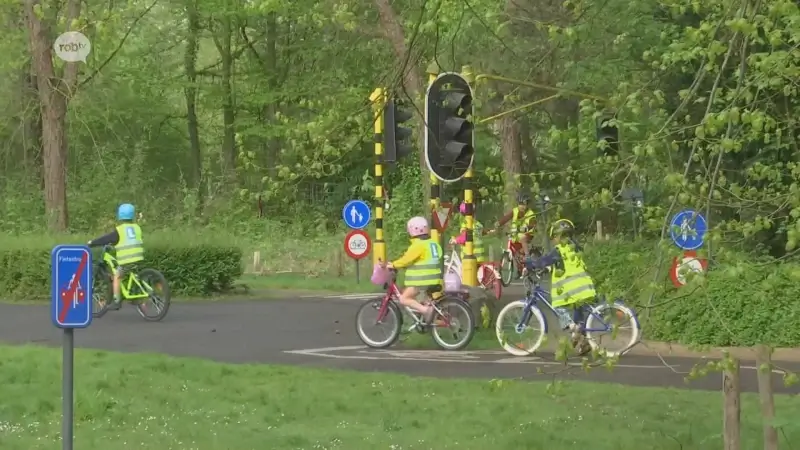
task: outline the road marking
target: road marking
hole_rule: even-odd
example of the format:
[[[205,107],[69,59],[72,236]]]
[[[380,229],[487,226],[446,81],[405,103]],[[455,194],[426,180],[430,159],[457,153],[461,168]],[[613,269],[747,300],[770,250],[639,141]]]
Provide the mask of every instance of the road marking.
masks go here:
[[[479,355],[502,355],[506,352],[492,351],[464,351],[460,352],[399,350],[377,350],[364,346],[345,346],[341,347],[331,347],[312,349],[288,350],[283,353],[337,359],[416,361],[443,363],[457,363],[490,364],[498,363],[505,364],[564,365],[562,361],[548,360],[535,356],[523,358],[503,358],[499,360],[481,359]],[[665,369],[665,365],[645,365],[615,364],[615,368],[648,369]],[[581,367],[584,363],[578,362],[571,362],[566,365],[574,367]],[[358,350],[357,354],[334,354],[340,352],[354,351]]]
[[[384,294],[381,293],[374,293],[370,294],[369,293],[365,294],[350,294],[328,295],[303,295],[299,298],[331,299],[352,300],[363,300],[376,299]]]

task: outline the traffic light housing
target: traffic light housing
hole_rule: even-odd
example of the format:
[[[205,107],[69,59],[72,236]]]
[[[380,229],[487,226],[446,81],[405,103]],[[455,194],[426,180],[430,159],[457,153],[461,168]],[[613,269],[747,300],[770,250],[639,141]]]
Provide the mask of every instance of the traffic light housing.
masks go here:
[[[612,113],[605,113],[599,117],[596,125],[597,141],[606,141],[608,145],[603,148],[598,148],[598,156],[617,156],[619,152],[619,130],[615,125],[611,125],[610,122],[616,118],[616,114]]]
[[[439,179],[446,182],[452,182],[461,179],[472,164],[474,155],[474,128],[472,117],[474,112],[472,90],[468,82],[458,73],[442,73],[430,84],[426,97],[426,130],[425,151],[427,164],[432,173]]]
[[[403,101],[392,95],[387,101],[384,107],[383,116],[384,125],[383,129],[384,161],[388,163],[393,163],[411,153],[412,149],[409,140],[413,131],[409,128],[401,125],[409,121],[413,116],[412,112]]]

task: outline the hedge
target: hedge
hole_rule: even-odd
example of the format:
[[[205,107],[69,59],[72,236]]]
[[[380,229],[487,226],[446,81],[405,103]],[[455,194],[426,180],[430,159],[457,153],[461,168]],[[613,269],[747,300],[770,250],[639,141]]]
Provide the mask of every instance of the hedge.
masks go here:
[[[672,257],[680,252],[668,243],[662,250],[667,255],[658,280],[653,281],[656,265],[656,242],[607,241],[586,244],[586,261],[600,291],[612,298],[621,297],[636,308],[641,319],[645,338],[675,343],[720,346],[751,346],[757,344],[767,344],[779,347],[800,347],[800,264],[793,263],[763,262],[754,263],[739,255],[723,255],[704,276],[691,277],[687,285],[679,289],[674,287],[669,279],[668,272]]]
[[[243,255],[241,249],[231,242],[213,237],[204,237],[194,234],[154,233],[145,237],[145,262],[141,265],[159,270],[169,282],[173,295],[186,296],[206,296],[227,290],[243,273]],[[5,238],[0,244],[0,297],[13,300],[42,300],[50,297],[51,249],[58,243],[87,242],[87,237],[64,236],[40,238]],[[100,256],[101,250],[97,249],[93,254],[96,261]]]

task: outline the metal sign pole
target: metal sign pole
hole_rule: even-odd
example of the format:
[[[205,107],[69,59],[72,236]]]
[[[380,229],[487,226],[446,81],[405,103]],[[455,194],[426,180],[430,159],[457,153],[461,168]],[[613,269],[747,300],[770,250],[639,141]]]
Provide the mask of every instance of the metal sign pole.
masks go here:
[[[74,328],[65,328],[63,332],[62,369],[62,450],[73,450],[74,408],[73,396],[74,390]]]
[[[360,284],[360,268],[359,259],[355,259],[355,266],[356,280],[356,284]]]

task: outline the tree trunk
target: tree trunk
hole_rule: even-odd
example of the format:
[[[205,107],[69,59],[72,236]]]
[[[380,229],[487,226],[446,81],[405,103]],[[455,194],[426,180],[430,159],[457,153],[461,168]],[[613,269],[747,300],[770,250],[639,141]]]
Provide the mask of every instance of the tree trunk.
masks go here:
[[[414,98],[419,111],[424,111],[424,96],[426,89],[417,67],[413,64],[414,59],[408,55],[409,51],[406,45],[403,28],[388,0],[375,0],[379,15],[379,19],[385,37],[392,45],[398,65],[402,71],[402,81],[409,94]],[[419,120],[416,134],[419,148],[419,163],[422,175],[423,190],[426,194],[430,192],[430,179],[424,152],[425,144],[425,125],[424,120]],[[424,210],[428,211],[427,200],[422,202]]]
[[[33,66],[36,76],[42,119],[42,134],[45,195],[45,205],[49,230],[56,232],[66,231],[68,224],[68,216],[66,191],[67,149],[66,118],[68,99],[76,84],[78,68],[77,63],[66,63],[63,76],[59,79],[56,75],[52,57],[52,42],[54,38],[50,25],[42,22],[36,12],[41,4],[40,0],[25,0],[25,12],[27,20],[30,47]],[[80,15],[81,0],[68,0],[65,23],[70,24],[74,23]]]
[[[232,52],[232,28],[231,19],[227,12],[223,12],[224,16],[219,20],[221,27],[220,31],[214,35],[214,41],[221,58],[221,83],[223,99],[223,140],[221,152],[223,175],[231,175],[235,167],[236,154],[234,96],[233,91],[233,72],[234,56]]]
[[[189,137],[190,149],[191,173],[190,182],[192,187],[197,188],[198,203],[202,205],[202,154],[200,144],[197,114],[197,78],[196,67],[198,47],[198,37],[200,26],[196,0],[187,0],[186,5],[187,23],[188,21],[185,49],[184,67],[188,83],[184,89],[187,111],[187,129]]]
[[[516,118],[509,114],[500,118],[499,128],[501,140],[501,151],[502,155],[505,187],[506,199],[507,206],[511,207],[515,205],[519,186],[519,177],[522,165],[522,156],[520,125]]]

